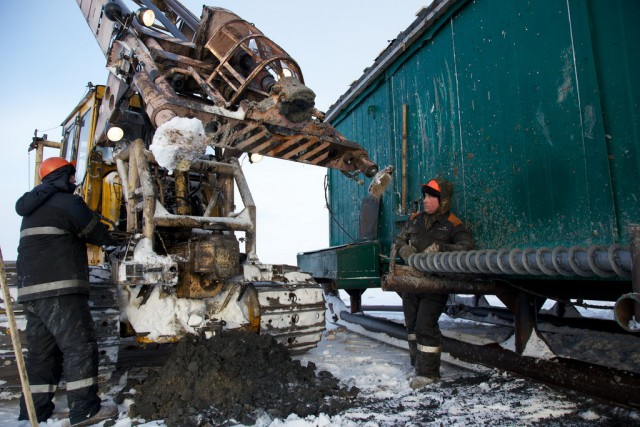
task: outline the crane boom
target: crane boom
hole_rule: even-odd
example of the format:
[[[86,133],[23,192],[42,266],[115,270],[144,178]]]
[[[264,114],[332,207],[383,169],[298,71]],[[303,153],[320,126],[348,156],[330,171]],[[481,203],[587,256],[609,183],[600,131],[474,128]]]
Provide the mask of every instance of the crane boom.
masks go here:
[[[300,67],[285,51],[251,24],[226,9],[204,6],[200,21],[177,0],[138,0],[133,2],[144,10],[149,9],[155,13],[155,20],[151,26],[143,26],[138,19],[140,11],[131,12],[121,0],[76,0],[106,59],[110,74],[107,91],[112,98],[103,112],[96,134],[98,143],[104,143],[107,124],[116,124],[131,117],[125,113],[126,101],[134,93],[140,94],[146,114],[155,128],[175,117],[199,118],[207,131],[207,144],[222,149],[229,157],[245,152],[337,169],[350,174],[362,172],[371,177],[379,170],[359,145],[345,138],[331,126],[322,122],[323,114],[315,108],[315,93],[305,85]]]

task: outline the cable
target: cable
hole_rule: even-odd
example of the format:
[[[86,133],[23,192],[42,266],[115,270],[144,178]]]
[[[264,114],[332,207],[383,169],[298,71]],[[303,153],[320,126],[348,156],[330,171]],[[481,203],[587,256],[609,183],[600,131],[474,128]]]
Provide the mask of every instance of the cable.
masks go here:
[[[330,215],[333,220],[344,233],[350,238],[352,242],[356,241],[337,219],[334,215],[330,207],[327,194],[328,190],[328,175],[325,175],[324,182],[324,193],[326,208],[327,208]]]
[[[44,134],[44,133],[60,127],[60,125],[57,125],[47,129],[41,130],[36,129],[36,131],[39,131]]]
[[[31,174],[30,165],[31,165],[30,152],[29,150],[28,155],[27,176],[27,189],[30,189],[31,187],[31,177],[30,179]]]

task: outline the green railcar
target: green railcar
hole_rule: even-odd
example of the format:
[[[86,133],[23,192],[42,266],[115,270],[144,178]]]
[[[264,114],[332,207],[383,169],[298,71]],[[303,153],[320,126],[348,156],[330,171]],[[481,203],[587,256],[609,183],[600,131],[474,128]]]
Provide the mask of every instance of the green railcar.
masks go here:
[[[329,111],[326,119],[348,138],[361,144],[379,166],[394,166],[393,180],[380,201],[376,241],[380,249],[378,261],[382,274],[386,273],[392,241],[411,213],[421,209],[420,184],[438,175],[453,182],[456,190],[453,210],[473,232],[479,252],[459,258],[472,264],[470,272],[492,276],[496,271],[528,290],[544,287],[557,297],[612,299],[632,290],[631,272],[636,222],[640,222],[640,54],[640,2],[633,0],[509,0],[436,0],[418,14],[414,22],[392,42]],[[367,195],[368,180],[361,184],[337,172],[329,170],[330,244],[334,247],[359,244],[360,204]],[[306,253],[298,256],[301,267],[314,273],[320,281],[326,279],[317,267],[318,254]],[[511,257],[521,260],[520,267],[508,266],[498,271]],[[458,270],[459,262],[441,262]]]

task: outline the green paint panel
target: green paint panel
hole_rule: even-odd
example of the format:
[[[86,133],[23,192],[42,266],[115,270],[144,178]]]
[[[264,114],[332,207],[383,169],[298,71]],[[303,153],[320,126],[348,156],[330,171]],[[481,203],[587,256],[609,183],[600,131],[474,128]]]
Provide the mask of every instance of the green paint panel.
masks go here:
[[[409,213],[420,209],[419,184],[437,175],[449,179],[456,185],[454,212],[471,227],[479,248],[530,247],[628,243],[628,224],[639,220],[640,78],[640,25],[640,2],[634,0],[590,1],[523,1],[479,0],[458,2],[397,59],[374,83],[335,118],[332,123],[348,138],[362,144],[380,166],[395,165],[394,180],[383,196],[378,226],[382,253],[388,253],[390,244]],[[359,206],[370,180],[360,185],[330,170],[331,245],[340,245],[358,241]],[[402,106],[407,105],[407,170],[408,204],[400,207],[401,189]]]
[[[391,141],[392,111],[388,103],[387,89],[380,88],[369,95],[365,102],[357,106],[342,130],[345,135],[358,135],[360,144],[366,146],[371,158],[376,159],[379,165],[393,164],[389,156],[394,153]],[[331,242],[338,241],[342,244],[360,241],[359,230],[360,207],[362,199],[367,195],[367,187],[345,177],[340,173],[329,173],[331,224]],[[381,212],[382,218],[379,223],[388,220],[384,212]],[[344,228],[337,226],[337,224],[344,224]]]
[[[464,46],[456,45],[457,73],[459,83],[462,175],[460,182],[464,187],[464,206],[469,213],[465,217],[477,233],[482,236],[485,247],[513,246],[515,237],[519,246],[544,246],[560,244],[607,242],[613,238],[615,225],[603,128],[597,117],[601,114],[596,92],[587,89],[592,86],[591,77],[585,70],[593,70],[592,57],[579,51],[574,39],[585,40],[589,35],[579,36],[575,23],[576,10],[568,10],[566,2],[508,2],[495,11],[488,2],[483,1],[460,14],[453,22],[455,41],[465,41]],[[478,17],[492,16],[490,26]]]
[[[588,3],[589,29],[591,33],[595,72],[600,99],[611,177],[611,182],[618,229],[623,241],[628,241],[626,234],[630,223],[639,222],[640,178],[640,52],[637,45],[640,38],[640,5],[634,0],[609,2],[593,1]]]
[[[301,271],[312,274],[314,278],[334,281],[342,289],[357,289],[375,287],[380,287],[380,275],[381,275],[379,258],[380,248],[379,242],[375,241],[336,247],[323,250],[298,254],[298,265]]]

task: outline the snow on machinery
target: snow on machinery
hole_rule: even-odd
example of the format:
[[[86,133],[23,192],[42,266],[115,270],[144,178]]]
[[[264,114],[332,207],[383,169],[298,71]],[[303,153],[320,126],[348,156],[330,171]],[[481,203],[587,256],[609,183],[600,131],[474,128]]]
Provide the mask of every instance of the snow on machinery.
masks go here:
[[[139,9],[132,13],[122,0],[77,1],[105,56],[110,73],[106,86],[94,86],[63,124],[63,140],[60,145],[36,136],[30,148],[39,150],[36,162],[41,161],[43,147],[60,147],[60,156],[77,161],[77,177],[85,202],[125,237],[122,245],[109,253],[110,265],[100,248],[89,248],[91,263],[110,274],[120,291],[120,315],[126,328],[120,332],[150,342],[173,341],[188,332],[211,334],[222,328],[239,328],[271,334],[292,351],[303,351],[315,346],[324,329],[324,300],[321,286],[292,266],[261,264],[256,253],[256,208],[238,161],[241,154],[262,155],[337,169],[352,177],[361,172],[372,177],[378,170],[365,151],[322,122],[323,114],[314,108],[315,93],[306,87],[298,64],[281,48],[252,25],[225,9],[204,6],[200,21],[176,0],[132,1]],[[236,188],[244,208],[236,213],[234,194]],[[242,253],[236,232],[242,233],[246,253]]]

